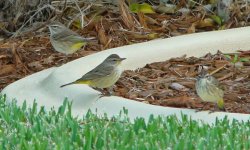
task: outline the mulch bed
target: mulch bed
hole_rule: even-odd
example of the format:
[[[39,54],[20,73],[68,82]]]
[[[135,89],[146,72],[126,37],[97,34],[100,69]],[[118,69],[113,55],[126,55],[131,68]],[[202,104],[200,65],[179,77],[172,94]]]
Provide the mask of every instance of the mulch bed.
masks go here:
[[[95,50],[91,49],[87,46],[83,52],[81,50],[74,54],[66,56],[53,50],[49,41],[48,37],[42,38],[44,37],[33,37],[32,39],[27,37],[23,39],[12,39],[5,43],[0,43],[0,91],[9,84],[24,77],[39,71],[52,67],[61,65],[73,60],[96,52]]]
[[[114,95],[120,96],[138,101],[155,105],[183,108],[189,108],[196,109],[203,108],[205,110],[214,110],[214,103],[208,103],[203,107],[204,104],[195,92],[195,79],[198,73],[198,69],[200,65],[204,65],[213,76],[219,80],[224,89],[225,95],[224,94],[225,107],[228,112],[243,113],[250,114],[250,61],[244,62],[239,61],[232,63],[235,55],[231,55],[231,59],[227,57],[219,51],[216,55],[207,54],[206,56],[199,58],[191,57],[187,58],[185,56],[164,61],[165,62],[156,62],[145,66],[134,71],[128,70],[124,71],[114,90]],[[239,60],[243,58],[248,60],[250,57],[250,50],[237,54]]]
[[[133,13],[132,14],[125,2],[119,4],[119,6],[101,3],[91,3],[90,13],[84,17],[84,21],[87,23],[84,29],[80,29],[78,21],[71,23],[70,29],[75,31],[85,37],[96,37],[96,42],[90,43],[82,50],[72,55],[66,56],[55,51],[53,49],[49,41],[48,30],[44,24],[37,19],[38,23],[31,26],[27,26],[27,30],[17,37],[1,40],[2,36],[0,34],[0,91],[11,83],[31,74],[51,67],[63,65],[65,63],[78,58],[107,49],[135,43],[139,43],[159,38],[165,38],[180,35],[200,32],[234,28],[245,26],[249,26],[249,21],[247,17],[249,13],[247,5],[241,2],[236,2],[232,5],[230,18],[227,22],[219,23],[211,17],[217,14],[215,10],[210,12],[208,12],[204,6],[213,2],[201,1],[194,4],[189,8],[190,4],[185,1],[173,1],[171,2],[179,8],[184,8],[188,7],[189,13],[182,13],[178,12],[166,13],[157,12],[153,14]],[[64,13],[66,12],[59,6],[52,6],[60,10],[62,14],[56,14],[60,17],[56,19],[66,25],[73,19],[71,17],[79,13],[79,12],[72,7],[73,11],[67,9],[68,13]],[[14,24],[17,30],[19,26],[24,24],[23,19],[18,19],[19,22]],[[89,3],[82,2],[80,6],[85,7]],[[5,29],[5,21],[0,28],[1,33],[1,28]],[[31,25],[35,21],[29,21]],[[7,24],[11,24],[11,22],[7,22]],[[35,25],[35,29],[32,27]]]
[[[212,18],[217,12],[207,12],[204,6],[211,3],[204,1],[195,5],[190,8],[190,13],[172,13],[168,14],[160,13],[151,14],[135,13],[131,13],[125,3],[118,6],[107,7],[107,5],[96,5],[91,8],[92,13],[86,16],[85,21],[87,22],[87,26],[81,29],[72,23],[70,28],[85,37],[96,37],[96,42],[89,43],[84,49],[74,54],[66,56],[54,51],[49,41],[48,30],[45,26],[35,32],[28,32],[19,37],[6,39],[2,41],[0,35],[0,91],[8,85],[24,77],[39,71],[52,67],[62,65],[72,60],[107,49],[151,40],[159,38],[164,38],[193,33],[249,26],[249,19],[247,20],[249,12],[245,3],[238,2],[233,3],[230,20],[221,24]],[[219,70],[214,75],[225,87],[225,104],[227,111],[232,112],[249,113],[250,109],[249,102],[250,85],[249,80],[249,62],[243,63],[241,68],[235,67],[221,54],[215,55],[207,55],[202,58],[188,58],[184,57],[171,59],[167,61],[150,64],[135,71],[126,71],[124,72],[115,89],[115,94],[121,96],[139,101],[156,105],[189,108],[198,108],[202,107],[202,103],[195,93],[194,87],[195,79],[197,75],[197,67],[202,64],[208,66],[209,71]],[[179,2],[178,7],[187,7],[185,0]],[[249,57],[249,52],[239,53],[240,57]],[[205,109],[211,109],[214,104],[207,104]],[[64,19],[59,20],[65,24],[70,23]],[[236,66],[240,66],[238,62]]]

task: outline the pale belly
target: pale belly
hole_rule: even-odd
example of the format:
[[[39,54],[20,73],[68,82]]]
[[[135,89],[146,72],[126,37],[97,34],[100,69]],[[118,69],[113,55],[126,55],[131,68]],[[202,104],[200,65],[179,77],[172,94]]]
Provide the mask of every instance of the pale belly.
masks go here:
[[[203,101],[210,102],[214,102],[214,103],[218,102],[218,101],[223,99],[223,95],[224,95],[222,90],[213,85],[210,84],[210,86],[205,86],[205,84],[206,80],[202,80],[199,82],[200,86],[199,87],[201,88],[197,88],[198,86],[196,83],[196,91],[199,96]]]
[[[59,43],[52,40],[51,39],[51,43],[55,50],[62,53],[67,54],[71,54],[77,51],[78,49],[79,51],[79,48],[73,47],[72,48],[72,43],[68,42],[70,43]]]
[[[119,79],[121,74],[121,70],[120,69],[116,69],[113,73],[108,76],[101,78],[93,80],[93,83],[89,86],[100,88],[107,88],[113,86]]]
[[[209,93],[205,92],[199,93],[198,91],[198,94],[202,100],[208,102],[213,102],[215,103],[223,98],[219,97],[221,96],[215,95],[210,95]]]

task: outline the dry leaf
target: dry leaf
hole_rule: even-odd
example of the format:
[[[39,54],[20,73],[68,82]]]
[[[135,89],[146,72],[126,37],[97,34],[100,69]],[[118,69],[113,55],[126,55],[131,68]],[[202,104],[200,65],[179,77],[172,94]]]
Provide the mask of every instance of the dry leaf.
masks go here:
[[[198,22],[196,26],[198,28],[210,27],[214,27],[215,25],[213,19],[209,18],[205,18],[205,19]]]
[[[135,24],[134,25],[134,20],[128,9],[128,7],[125,2],[124,0],[120,0],[119,3],[119,7],[122,19],[124,23],[130,30],[134,30]]]
[[[187,33],[195,33],[196,29],[196,23],[192,23],[192,25],[188,28]]]
[[[146,3],[140,4],[136,3],[132,3],[129,7],[130,11],[135,13],[139,13],[140,11],[140,13],[149,14],[155,13],[151,5],[150,5]]]
[[[6,75],[10,73],[15,71],[15,69],[14,65],[4,65],[0,66],[0,75]]]

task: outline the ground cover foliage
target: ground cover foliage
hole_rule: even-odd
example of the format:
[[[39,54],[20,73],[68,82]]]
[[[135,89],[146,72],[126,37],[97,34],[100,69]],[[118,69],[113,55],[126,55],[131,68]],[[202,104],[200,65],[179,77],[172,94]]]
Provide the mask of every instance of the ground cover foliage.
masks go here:
[[[20,107],[16,105],[15,101],[7,103],[4,96],[0,97],[0,141],[1,149],[37,149],[41,150],[46,149],[77,149],[81,148],[86,149],[140,149],[223,149],[250,149],[250,142],[249,144],[250,137],[249,122],[239,122],[235,120],[231,122],[226,118],[217,121],[212,125],[205,124],[192,120],[184,114],[179,121],[175,116],[163,117],[151,116],[147,122],[142,118],[138,118],[132,121],[126,118],[127,110],[121,110],[120,115],[110,118],[104,115],[102,117],[95,115],[95,112],[90,112],[83,116],[73,117],[71,109],[72,103],[66,100],[58,110],[55,109],[47,110],[43,108],[38,108],[36,102],[30,107],[25,103]]]

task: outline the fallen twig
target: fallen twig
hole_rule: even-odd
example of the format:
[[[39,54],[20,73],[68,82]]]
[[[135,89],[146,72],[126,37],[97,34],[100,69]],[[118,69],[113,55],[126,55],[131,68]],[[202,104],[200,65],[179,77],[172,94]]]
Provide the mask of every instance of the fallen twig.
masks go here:
[[[218,72],[224,68],[227,64],[224,64],[224,65],[211,72],[210,75],[212,75]]]

